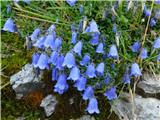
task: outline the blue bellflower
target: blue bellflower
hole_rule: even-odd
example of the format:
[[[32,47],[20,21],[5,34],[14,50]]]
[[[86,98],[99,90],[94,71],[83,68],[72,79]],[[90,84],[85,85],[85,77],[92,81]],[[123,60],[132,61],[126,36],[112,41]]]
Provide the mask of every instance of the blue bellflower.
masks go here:
[[[72,36],[71,43],[74,44],[76,43],[77,39],[77,33],[76,32],[72,32]]]
[[[41,34],[41,30],[38,28],[36,28],[33,32],[31,36],[30,36],[32,41],[36,41],[37,40],[39,35]]]
[[[117,60],[118,56],[118,52],[116,46],[117,45],[111,45],[109,52],[108,57],[116,58]]]
[[[46,54],[42,53],[39,58],[37,65],[37,67],[39,67],[41,69],[46,69],[44,68],[49,69],[48,62],[48,56]]]
[[[136,77],[143,75],[142,74],[140,69],[137,63],[133,63],[131,67],[131,75],[135,76]]]
[[[94,95],[94,91],[92,87],[90,86],[88,86],[85,90],[83,95],[83,99],[86,100],[87,100],[93,97]]]
[[[129,69],[127,68],[123,76],[123,79],[122,80],[124,84],[130,84],[131,80],[130,81]]]
[[[100,34],[99,29],[98,31],[98,26],[94,20],[93,19],[90,23],[89,27],[86,29],[86,32],[92,33],[96,33]]]
[[[75,83],[74,85],[78,90],[79,91],[83,91],[85,88],[87,80],[85,77],[81,76]]]
[[[39,38],[38,39],[35,44],[32,45],[36,47],[42,49],[44,48],[44,45],[45,37],[43,36]]]
[[[154,3],[156,4],[160,4],[160,0],[155,0]]]
[[[66,75],[65,74],[61,74],[60,76],[59,74],[58,80],[55,86],[54,87],[54,91],[60,93],[58,94],[63,94],[66,90],[67,92],[68,86],[66,78]]]
[[[56,63],[56,68],[59,70],[63,70],[64,68],[62,65],[64,61],[64,55],[59,55],[61,56],[58,56]]]
[[[147,50],[147,48],[143,48],[142,51],[141,56],[140,56],[142,60],[148,57]]]
[[[56,26],[53,24],[48,28],[47,33],[50,34],[55,32]]]
[[[66,0],[66,1],[72,8],[74,6],[77,0]]]
[[[96,71],[98,76],[103,76],[104,72],[104,63],[103,62],[97,65],[99,66],[96,67]]]
[[[58,80],[58,69],[56,69],[55,66],[52,70],[52,79],[53,81]]]
[[[55,48],[55,39],[56,39],[54,35],[53,34],[49,34],[49,36],[48,34],[45,40],[44,45],[47,49],[48,48],[50,47],[53,51]]]
[[[12,32],[16,32],[16,30],[15,25],[12,19],[10,17],[5,23],[2,30]]]
[[[82,47],[83,45],[82,41],[79,41],[74,47],[73,49],[75,53],[77,53],[80,57],[81,55]]]
[[[83,20],[80,20],[78,28],[78,32],[82,32],[83,30]]]
[[[157,61],[160,62],[160,52],[157,57]]]
[[[55,43],[55,47],[57,50],[61,47],[62,43],[62,39],[63,38],[59,37],[57,39],[56,37]]]
[[[97,47],[96,52],[98,53],[102,53],[103,55],[104,51],[103,49],[104,49],[103,43],[99,43],[99,45]]]
[[[7,6],[6,12],[7,10],[7,14],[11,13],[11,5],[9,3]]]
[[[58,52],[57,51],[53,51],[50,57],[49,62],[49,63],[53,63],[51,64],[56,65],[58,56]]]
[[[90,43],[93,45],[97,45],[99,41],[99,34],[97,33],[93,33],[92,35],[91,33],[91,38]]]
[[[144,10],[145,16],[145,17],[149,17],[151,14],[151,10],[150,9],[146,9]]]
[[[138,42],[133,42],[135,43],[131,46],[132,52],[139,52],[141,46],[139,42],[137,41]]]
[[[84,10],[83,5],[79,5],[79,8],[80,14],[83,14]]]
[[[152,27],[156,25],[156,22],[154,18],[151,18],[150,23],[151,28]]]
[[[35,67],[37,67],[38,59],[39,61],[40,54],[36,53],[35,52],[32,56],[32,65]]]
[[[78,67],[76,66],[71,69],[69,77],[66,79],[70,79],[75,81],[79,79],[80,77],[80,71]]]
[[[117,28],[116,24],[113,24],[112,32],[113,31],[115,33],[117,33]]]
[[[160,48],[160,37],[156,38],[156,39],[153,44],[153,48],[156,49]]]
[[[90,114],[96,113],[99,114],[100,112],[98,108],[98,103],[96,98],[94,97],[89,99],[89,103],[87,109],[87,110],[89,113]]]
[[[104,94],[107,98],[108,100],[112,100],[117,98],[116,89],[115,87],[111,87],[111,88],[107,90]]]
[[[110,75],[111,74],[107,73],[104,81],[106,85],[109,84],[110,80]]]
[[[89,54],[88,54],[84,55],[84,57],[82,59],[82,61],[80,61],[80,65],[83,66],[84,66],[90,63],[90,58]]]
[[[74,55],[70,52],[68,52],[65,57],[64,60],[63,64],[62,65],[63,67],[66,66],[69,68],[71,68],[75,66],[76,64]]]
[[[94,64],[93,63],[91,64],[87,67],[86,74],[89,78],[93,78],[96,77]]]

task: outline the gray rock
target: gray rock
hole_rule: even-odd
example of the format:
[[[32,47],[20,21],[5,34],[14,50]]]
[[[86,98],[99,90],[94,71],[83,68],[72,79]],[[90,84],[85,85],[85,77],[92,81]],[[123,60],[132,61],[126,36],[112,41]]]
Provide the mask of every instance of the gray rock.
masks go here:
[[[56,97],[52,95],[49,95],[45,97],[42,101],[40,105],[40,107],[43,107],[45,111],[46,116],[49,117],[51,114],[52,116],[52,112],[53,113],[58,102],[56,99]]]
[[[42,81],[41,80],[41,74],[38,78],[35,72],[34,67],[30,64],[26,64],[22,69],[22,70],[15,74],[10,77],[10,82],[12,86],[13,89],[15,90],[17,99],[21,99],[23,97],[28,93],[34,90],[39,89],[44,87],[44,85]]]
[[[83,115],[83,116],[77,119],[69,119],[72,120],[94,120],[96,119],[92,116],[88,115]]]
[[[118,102],[116,102],[112,105],[111,105],[113,110],[118,116],[120,120],[160,120],[160,100],[153,98],[143,98],[140,96],[136,95],[135,100],[135,109],[136,107],[134,115],[135,116],[133,119],[132,109],[133,111],[132,106],[132,102],[130,102],[127,100],[121,98],[116,101]],[[127,98],[129,95],[130,94],[127,94]]]
[[[156,75],[156,76],[149,74],[144,74],[142,79],[143,80],[139,82],[137,86],[138,86],[138,88],[142,89],[145,93],[154,94],[160,93],[160,75]]]

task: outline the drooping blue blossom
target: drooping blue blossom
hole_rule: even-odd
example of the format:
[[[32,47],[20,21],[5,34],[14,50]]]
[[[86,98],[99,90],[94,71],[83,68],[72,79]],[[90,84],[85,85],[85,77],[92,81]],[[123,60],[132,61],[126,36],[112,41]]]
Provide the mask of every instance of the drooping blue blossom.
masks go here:
[[[45,36],[41,36],[40,39],[39,37],[35,44],[32,45],[38,48],[43,49],[44,47]]]
[[[83,99],[86,100],[90,99],[90,98],[94,97],[94,91],[92,87],[90,86],[88,86],[85,90],[83,95]]]
[[[142,51],[142,52],[140,56],[142,60],[148,57],[147,48],[143,48]]]
[[[81,74],[80,75],[80,71],[78,67],[76,66],[71,69],[69,77],[66,79],[70,79],[75,81],[79,79]]]
[[[56,37],[55,44],[55,48],[58,49],[61,47],[62,43],[62,39],[63,38],[59,37],[57,39]]]
[[[151,14],[151,10],[149,8],[148,10],[146,6],[145,5],[144,10],[145,17],[149,17]]]
[[[65,74],[61,74],[60,76],[59,74],[58,80],[55,86],[54,87],[54,91],[60,93],[58,94],[63,94],[66,90],[67,92],[68,86],[67,81],[66,77],[67,78]]]
[[[35,67],[37,67],[37,65],[40,55],[39,53],[34,53],[32,56],[32,65]]]
[[[104,51],[103,49],[104,49],[103,43],[99,43],[99,45],[97,47],[96,52],[98,53],[102,53],[103,55]]]
[[[151,18],[150,23],[151,28],[152,27],[156,25],[156,22],[154,18]]]
[[[156,38],[156,39],[153,44],[153,48],[156,49],[160,48],[160,37]]]
[[[64,61],[64,55],[59,55],[56,62],[56,68],[59,70],[63,70],[64,68],[62,65]]]
[[[131,75],[137,77],[142,75],[141,71],[138,64],[137,63],[133,63],[131,67]]]
[[[157,61],[159,61],[160,63],[160,52],[157,57]]]
[[[82,32],[83,30],[83,20],[80,20],[78,28],[78,32]]]
[[[30,4],[30,0],[24,0],[22,1],[26,3],[26,4]]]
[[[112,100],[117,98],[116,89],[115,87],[112,87],[107,90],[106,91],[104,94],[104,96],[106,96],[108,100]]]
[[[37,65],[37,67],[39,67],[41,69],[49,69],[48,60],[48,56],[44,53],[42,53],[39,58]]]
[[[82,41],[79,41],[74,47],[73,49],[75,53],[77,53],[80,57],[81,55],[81,53],[83,45]]]
[[[160,4],[160,0],[155,0],[154,3],[156,4]]]
[[[32,41],[36,41],[37,40],[39,35],[41,34],[41,30],[38,28],[36,28],[33,32],[31,36],[30,36]]]
[[[76,43],[77,39],[77,34],[74,30],[74,32],[72,32],[72,36],[71,43],[74,44]]]
[[[93,45],[97,45],[99,41],[99,34],[97,33],[93,33],[92,35],[91,33],[91,38],[90,43]]]
[[[126,70],[123,76],[123,79],[122,80],[124,84],[130,84],[131,81],[129,73],[129,69],[127,67]]]
[[[8,4],[6,9],[7,13],[7,14],[11,13],[11,6],[12,5]]]
[[[95,71],[96,73],[95,68],[93,63],[91,64],[87,67],[86,74],[89,78],[93,78],[96,77]]]
[[[80,65],[83,66],[84,66],[90,63],[90,58],[89,54],[85,54],[83,58],[82,57],[82,61],[80,61]]]
[[[84,10],[83,5],[79,5],[79,8],[80,14],[83,14]]]
[[[89,113],[90,114],[96,113],[99,114],[100,112],[98,108],[98,103],[96,98],[94,97],[89,99],[89,103],[87,109],[87,110]]]
[[[53,51],[55,48],[55,39],[56,39],[54,35],[53,34],[49,34],[49,36],[48,34],[45,40],[44,45],[47,49],[48,48],[50,47]]]
[[[117,45],[112,44],[114,45],[111,45],[109,52],[108,57],[116,58],[117,60],[118,56],[118,52],[116,46]]]
[[[12,19],[10,18],[8,18],[4,25],[2,30],[12,32],[16,32],[15,25]]]
[[[48,28],[47,33],[48,34],[50,34],[55,32],[56,26],[53,24]]]
[[[113,24],[112,32],[113,31],[115,33],[117,33],[117,28],[116,24]]]
[[[49,61],[49,63],[53,63],[51,64],[56,65],[58,56],[58,52],[57,51],[53,51],[51,54]]]
[[[77,1],[78,0],[66,0],[66,1],[72,8],[74,6]]]
[[[75,87],[79,90],[77,91],[83,91],[85,89],[87,80],[85,77],[82,76],[75,82],[74,87]]]
[[[96,70],[97,75],[99,76],[103,76],[104,72],[104,62],[101,62],[101,63],[97,65]]]
[[[109,84],[110,80],[110,75],[111,74],[107,73],[104,81],[106,85]]]
[[[56,69],[55,66],[52,70],[52,80],[55,81],[56,80],[57,82],[58,78],[58,69]]]
[[[64,60],[63,64],[62,65],[63,67],[66,66],[69,68],[71,68],[75,66],[76,64],[74,55],[70,52],[68,52],[65,57]]]
[[[86,32],[91,33],[96,33],[100,34],[99,29],[98,31],[98,26],[94,20],[93,19],[90,23],[90,24],[86,29],[84,33]]]
[[[138,42],[133,42],[135,43],[131,46],[132,52],[139,52],[141,46],[139,42],[137,41]]]

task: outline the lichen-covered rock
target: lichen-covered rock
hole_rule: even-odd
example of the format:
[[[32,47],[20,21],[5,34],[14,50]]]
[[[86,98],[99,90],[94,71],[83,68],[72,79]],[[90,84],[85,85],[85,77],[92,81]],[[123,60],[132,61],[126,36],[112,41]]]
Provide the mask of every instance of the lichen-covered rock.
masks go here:
[[[45,111],[46,116],[49,117],[51,114],[52,116],[52,114],[55,110],[55,108],[58,102],[56,99],[56,97],[52,95],[49,95],[45,97],[42,101],[40,105],[40,107],[43,107]],[[62,109],[63,109],[63,108],[62,107]]]
[[[116,101],[112,106],[113,111],[117,114],[120,120],[160,120],[160,100],[153,98],[143,98],[140,96],[136,95],[135,100],[135,106],[134,119],[133,117],[132,110],[133,112],[132,106],[132,102],[129,101],[131,100],[126,100],[131,98],[128,98],[129,94],[126,94],[127,99],[121,98]]]
[[[16,93],[17,99],[21,99],[23,97],[28,93],[34,90],[39,89],[44,87],[44,85],[42,81],[41,80],[41,75],[37,76],[37,75],[34,68],[31,64],[26,64],[22,69],[22,70],[15,74],[10,77],[10,82],[12,86],[13,90],[14,89]]]
[[[142,89],[145,93],[154,94],[160,93],[160,75],[156,75],[156,76],[149,74],[144,74],[142,79],[143,80],[139,82],[137,86],[138,86],[138,88]]]
[[[88,115],[83,115],[83,116],[77,119],[69,119],[72,120],[94,120],[96,119],[92,116]]]

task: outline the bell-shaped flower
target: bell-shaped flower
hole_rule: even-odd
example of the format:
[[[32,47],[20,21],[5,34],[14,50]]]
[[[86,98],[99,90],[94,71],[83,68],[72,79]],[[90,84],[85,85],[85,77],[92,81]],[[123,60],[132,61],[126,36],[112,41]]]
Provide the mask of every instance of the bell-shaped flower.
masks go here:
[[[93,78],[96,77],[94,64],[91,64],[87,67],[86,74],[89,78]]]
[[[99,66],[96,67],[96,71],[98,76],[103,76],[104,72],[104,63],[103,62],[97,65]]]
[[[104,94],[104,96],[106,96],[108,100],[112,100],[117,98],[116,89],[115,87],[112,87],[107,90],[106,91]]]
[[[72,33],[72,37],[71,42],[73,44],[75,44],[77,40],[77,34],[74,30]]]
[[[103,55],[104,51],[103,49],[104,49],[103,43],[99,43],[99,45],[97,47],[96,52],[98,53],[102,53]]]
[[[49,63],[53,63],[51,64],[56,65],[58,56],[58,52],[57,51],[53,51],[50,57],[49,62]]]
[[[82,76],[75,82],[74,87],[75,87],[79,90],[77,91],[83,91],[85,88],[87,80],[85,77]]]
[[[157,61],[160,62],[160,52],[157,57]]]
[[[117,33],[117,28],[116,24],[113,24],[112,32],[113,31],[115,33]]]
[[[59,70],[63,70],[64,68],[62,65],[64,61],[64,55],[59,55],[61,56],[58,56],[56,63],[56,68]]]
[[[90,86],[88,86],[85,90],[83,95],[83,99],[86,100],[90,99],[90,98],[94,97],[94,91],[92,87]]]
[[[42,49],[44,48],[44,45],[45,37],[43,36],[41,37],[37,40],[35,44],[32,45],[36,47]]]
[[[82,32],[83,30],[83,20],[80,20],[78,28],[78,32]]]
[[[100,112],[98,108],[98,103],[96,98],[94,97],[89,99],[89,103],[87,109],[87,110],[89,113],[90,114],[96,113],[99,114]]]
[[[82,61],[80,61],[80,65],[83,66],[84,66],[90,63],[90,58],[89,54],[88,54],[84,55],[84,57],[82,59]]]
[[[117,58],[118,58],[118,52],[116,46],[117,45],[111,45],[109,52],[108,57]]]
[[[80,6],[79,4],[79,8],[80,14],[83,14],[84,10],[82,3]]]
[[[98,26],[95,21],[96,20],[92,20],[90,23],[89,27],[84,31],[91,33],[96,33],[100,34],[99,29],[98,31]]]
[[[75,66],[76,64],[74,55],[70,52],[68,52],[65,57],[64,60],[63,64],[62,65],[63,67],[66,66],[69,68],[71,68]]]
[[[50,47],[53,51],[55,48],[55,36],[53,34],[49,34],[49,36],[48,34],[45,40],[44,45],[44,46],[48,48]]]
[[[80,57],[81,55],[82,47],[83,45],[82,41],[79,41],[74,47],[73,49],[75,53],[77,53]]]
[[[57,39],[56,37],[55,44],[55,48],[58,49],[61,47],[62,43],[62,39],[63,38],[59,37]]]
[[[138,42],[133,42],[135,43],[131,46],[132,52],[139,52],[141,46],[139,42],[137,41]]]
[[[9,3],[7,6],[6,12],[7,10],[7,14],[11,13],[11,5]]]
[[[151,10],[149,9],[145,9],[144,14],[145,12],[145,17],[149,17],[151,14]]]
[[[131,67],[131,75],[135,76],[136,77],[143,75],[142,74],[138,64],[137,63],[133,63]]]
[[[16,32],[15,24],[14,23],[12,19],[10,18],[8,18],[8,19],[5,23],[2,30],[12,32]]]
[[[33,32],[31,36],[30,36],[32,41],[36,41],[37,40],[39,35],[41,34],[41,30],[38,28],[36,28]]]
[[[39,67],[41,69],[46,69],[44,68],[49,69],[48,62],[48,56],[46,54],[42,53],[39,58],[37,65],[37,67]]]
[[[55,66],[52,70],[52,79],[53,81],[58,80],[58,69],[56,69]]]
[[[47,33],[49,34],[54,33],[56,29],[56,26],[53,24],[48,28]]]
[[[155,0],[154,3],[156,4],[160,4],[160,0]]]
[[[97,45],[99,41],[99,34],[97,33],[93,33],[91,36],[90,44],[91,43],[93,45]]]
[[[142,60],[148,57],[147,50],[147,48],[144,48],[143,47],[142,52],[140,56]]]
[[[123,76],[123,79],[122,80],[124,84],[130,84],[131,81],[129,73],[129,69],[127,68]]]
[[[109,84],[110,80],[110,75],[111,74],[107,73],[104,81],[106,85]]]
[[[39,61],[40,54],[36,53],[35,52],[32,56],[32,65],[35,67],[37,67],[38,59]]]
[[[160,37],[156,38],[156,39],[153,44],[153,48],[156,49],[160,48]]]
[[[151,28],[152,27],[156,25],[156,22],[154,18],[151,18],[150,23]]]
[[[66,79],[70,79],[75,81],[79,79],[81,74],[80,75],[80,71],[78,67],[76,66],[71,69],[69,77]]]
[[[66,78],[66,75],[65,74],[61,74],[60,76],[59,74],[58,80],[54,87],[54,91],[60,93],[58,94],[63,94],[66,90],[67,92],[68,86]]]
[[[66,1],[72,8],[74,6],[77,0],[66,0]]]

